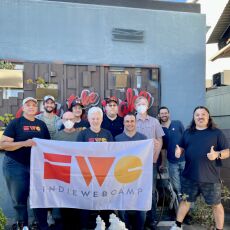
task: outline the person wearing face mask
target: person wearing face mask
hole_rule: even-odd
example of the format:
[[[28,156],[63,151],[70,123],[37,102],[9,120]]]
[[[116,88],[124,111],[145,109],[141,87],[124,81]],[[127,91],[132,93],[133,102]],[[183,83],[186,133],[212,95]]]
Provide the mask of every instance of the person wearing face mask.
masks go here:
[[[52,96],[50,95],[46,95],[43,100],[44,112],[37,115],[36,116],[37,119],[44,121],[47,126],[48,129],[51,137],[52,140],[54,135],[59,129],[61,124],[61,118],[56,115],[55,112],[56,105],[55,102],[55,98]]]
[[[124,129],[123,120],[123,118],[119,116],[118,115],[118,99],[114,96],[105,99],[106,104],[105,109],[105,113],[103,117],[102,125],[102,128],[109,130],[113,136],[114,137],[122,133]]]
[[[155,118],[148,115],[147,112],[149,104],[147,99],[146,98],[142,96],[138,96],[136,100],[135,101],[135,108],[137,112],[136,120],[137,126],[137,131],[140,133],[144,134],[149,139],[153,139],[154,143],[154,147],[153,166],[153,181],[152,202],[152,206],[151,210],[147,212],[147,215],[146,224],[151,230],[155,230],[156,228],[156,199],[155,192],[156,188],[157,172],[157,163],[158,157],[162,147],[163,142],[162,140],[162,136],[164,136],[164,132],[158,120]]]
[[[67,141],[75,141],[77,137],[78,131],[74,127],[75,121],[75,117],[73,113],[69,111],[68,111],[63,114],[62,120],[64,127],[64,129],[59,131],[58,132],[54,134],[53,138],[54,140]]]
[[[79,99],[75,99],[71,104],[69,110],[70,111],[74,114],[74,128],[79,132],[89,127],[89,125],[88,121],[83,119],[83,118],[85,111],[83,106],[80,100]],[[61,130],[65,128],[64,124],[63,124],[60,129]]]
[[[78,135],[79,131],[75,128],[74,127],[75,121],[75,117],[73,113],[69,111],[68,111],[63,114],[62,120],[64,127],[65,128],[61,130],[56,133],[55,133],[53,138],[54,140],[65,141],[76,141],[76,139]],[[63,229],[66,229],[70,230],[74,228],[76,228],[76,220],[79,216],[79,211],[78,209],[66,208],[60,208],[61,218],[63,225]]]

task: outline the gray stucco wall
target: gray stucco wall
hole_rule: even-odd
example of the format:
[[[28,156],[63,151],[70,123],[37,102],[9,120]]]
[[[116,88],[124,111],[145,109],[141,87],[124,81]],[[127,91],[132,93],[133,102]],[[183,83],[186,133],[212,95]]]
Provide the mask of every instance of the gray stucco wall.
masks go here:
[[[128,8],[120,7],[88,5],[86,4],[68,3],[30,0],[0,0],[0,59],[13,59],[25,61],[58,62],[81,64],[85,63],[90,64],[135,65],[158,65],[161,69],[162,91],[162,104],[167,106],[171,109],[172,118],[181,120],[187,125],[191,118],[192,111],[195,106],[199,104],[204,104],[205,92],[205,16],[197,13],[189,13]],[[118,42],[112,41],[112,36],[111,32],[113,27],[129,29],[144,30],[145,36],[143,43]]]

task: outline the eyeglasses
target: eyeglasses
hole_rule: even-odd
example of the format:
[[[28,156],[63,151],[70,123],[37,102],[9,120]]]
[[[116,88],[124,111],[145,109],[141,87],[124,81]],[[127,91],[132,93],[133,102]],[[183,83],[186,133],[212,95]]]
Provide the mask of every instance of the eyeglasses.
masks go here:
[[[116,107],[118,105],[116,104],[110,104],[107,106],[112,107]]]

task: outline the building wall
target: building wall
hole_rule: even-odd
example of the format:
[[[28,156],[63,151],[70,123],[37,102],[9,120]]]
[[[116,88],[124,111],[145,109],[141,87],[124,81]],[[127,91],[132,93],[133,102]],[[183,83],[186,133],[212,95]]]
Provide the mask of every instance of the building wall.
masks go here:
[[[169,107],[173,118],[182,120],[186,126],[190,121],[193,108],[199,104],[204,104],[205,86],[205,19],[204,15],[193,13],[187,13],[171,11],[163,11],[107,6],[101,6],[73,3],[24,0],[19,1],[15,0],[10,1],[6,0],[0,1],[0,23],[1,27],[0,46],[0,58],[5,59],[40,62],[50,62],[76,64],[101,64],[124,65],[156,65],[160,67],[161,73],[161,77],[162,99],[161,104]],[[140,43],[112,41],[112,35],[111,33],[113,28],[119,28],[139,30],[144,30],[144,42]]]
[[[209,109],[211,114],[213,117],[215,122],[218,126],[219,128],[224,129],[229,129],[230,131],[230,108],[229,104],[230,98],[230,86],[225,86],[223,87],[219,87],[219,88],[207,91],[206,96],[206,104]]]

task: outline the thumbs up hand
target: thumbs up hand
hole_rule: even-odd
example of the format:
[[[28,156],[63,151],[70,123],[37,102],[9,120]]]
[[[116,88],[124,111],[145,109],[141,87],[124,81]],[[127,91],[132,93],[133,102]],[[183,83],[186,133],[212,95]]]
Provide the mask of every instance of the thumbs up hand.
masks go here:
[[[209,160],[214,160],[219,157],[217,156],[219,155],[218,152],[214,151],[214,146],[212,146],[209,153],[207,153],[207,156]]]
[[[182,154],[183,150],[180,146],[179,148],[179,145],[176,145],[175,152],[175,156],[176,158],[180,158],[181,154]]]

